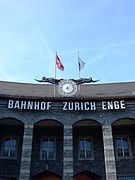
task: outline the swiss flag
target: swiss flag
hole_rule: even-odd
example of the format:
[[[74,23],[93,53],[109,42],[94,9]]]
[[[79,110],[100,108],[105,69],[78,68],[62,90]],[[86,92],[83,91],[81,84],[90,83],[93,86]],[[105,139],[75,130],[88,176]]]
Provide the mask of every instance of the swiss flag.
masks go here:
[[[57,54],[56,57],[56,64],[58,68],[59,69],[63,71],[64,71],[64,67],[59,58]]]

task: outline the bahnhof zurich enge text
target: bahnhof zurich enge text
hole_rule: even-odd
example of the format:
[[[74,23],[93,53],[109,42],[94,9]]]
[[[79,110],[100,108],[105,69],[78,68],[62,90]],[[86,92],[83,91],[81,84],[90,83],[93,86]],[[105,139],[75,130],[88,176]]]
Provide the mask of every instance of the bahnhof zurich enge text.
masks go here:
[[[79,85],[71,80],[63,80],[56,84],[32,84],[8,82],[0,81],[0,180],[135,180],[135,82],[100,84],[85,84]]]

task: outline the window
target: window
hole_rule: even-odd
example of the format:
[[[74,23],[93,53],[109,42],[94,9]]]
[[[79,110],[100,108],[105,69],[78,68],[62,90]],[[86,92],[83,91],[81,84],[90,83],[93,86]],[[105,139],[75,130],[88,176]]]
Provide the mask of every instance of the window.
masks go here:
[[[92,142],[91,138],[80,138],[79,141],[79,158],[82,159],[91,159],[93,157],[92,146]]]
[[[14,158],[16,157],[16,149],[17,139],[15,137],[11,136],[9,137],[5,137],[3,141],[2,155],[3,157]]]
[[[118,180],[135,180],[135,176],[120,176],[119,175]]]
[[[41,159],[55,159],[55,143],[54,138],[43,138],[41,142]]]
[[[118,158],[125,158],[130,156],[131,154],[129,142],[129,138],[127,137],[116,137],[116,153]]]

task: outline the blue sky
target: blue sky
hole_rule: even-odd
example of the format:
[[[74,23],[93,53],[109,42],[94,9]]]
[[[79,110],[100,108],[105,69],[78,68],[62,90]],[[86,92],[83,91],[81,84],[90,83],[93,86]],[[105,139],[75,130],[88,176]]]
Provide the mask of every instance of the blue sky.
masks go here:
[[[57,52],[65,68],[64,71],[57,70],[57,78],[62,78],[67,79],[74,78],[78,78],[78,66],[77,53],[80,52],[81,59],[86,62],[84,69],[81,72],[81,77],[93,77],[93,79],[100,79],[100,83],[120,82],[129,81],[135,81],[135,9],[134,11],[135,4],[135,0],[0,0],[0,80],[5,81],[26,82],[35,83],[34,78],[40,79],[44,76],[49,77],[54,77],[55,61],[55,53]]]

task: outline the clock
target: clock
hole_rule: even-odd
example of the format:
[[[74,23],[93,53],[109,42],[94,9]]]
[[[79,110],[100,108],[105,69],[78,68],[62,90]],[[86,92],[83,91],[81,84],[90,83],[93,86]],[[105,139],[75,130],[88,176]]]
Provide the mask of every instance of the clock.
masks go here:
[[[69,97],[70,96],[74,95],[77,91],[77,86],[75,82],[71,80],[61,80],[58,84],[57,89],[60,95]]]

